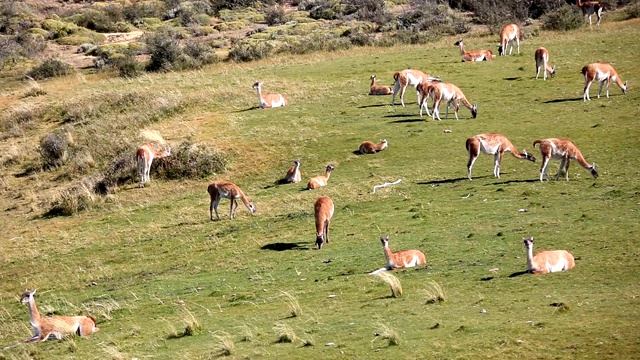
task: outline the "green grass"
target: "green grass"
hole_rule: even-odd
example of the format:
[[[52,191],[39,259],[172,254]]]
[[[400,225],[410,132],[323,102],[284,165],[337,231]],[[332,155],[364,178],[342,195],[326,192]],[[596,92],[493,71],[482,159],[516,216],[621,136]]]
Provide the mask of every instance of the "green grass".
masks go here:
[[[182,112],[158,119],[149,126],[173,145],[186,138],[211,144],[232,155],[233,161],[223,178],[236,182],[257,206],[256,216],[239,207],[235,220],[228,220],[225,200],[220,207],[222,221],[209,222],[207,181],[154,181],[142,190],[133,185],[121,188],[101,206],[71,217],[45,218],[38,200],[62,184],[53,181],[65,169],[17,177],[37,154],[29,152],[0,170],[4,229],[0,291],[0,344],[8,345],[31,336],[26,308],[16,301],[25,287],[38,289],[37,304],[69,316],[88,309],[98,318],[99,332],[87,338],[22,346],[0,353],[0,358],[126,358],[196,359],[229,353],[238,358],[388,358],[400,353],[407,358],[443,358],[612,359],[633,358],[639,353],[640,293],[637,278],[640,192],[637,119],[639,114],[638,20],[562,33],[544,33],[521,43],[521,56],[508,56],[484,63],[461,63],[453,38],[428,46],[409,46],[284,57],[245,64],[219,64],[194,72],[146,75],[133,81],[109,79],[99,74],[40,82],[47,94],[34,98],[3,94],[3,105],[56,103],[105,93],[173,91],[185,102]],[[519,148],[538,154],[530,145],[537,138],[565,137],[574,141],[589,162],[596,162],[601,176],[597,181],[573,162],[569,181],[538,182],[539,165],[505,156],[500,180],[492,177],[492,156],[481,155],[474,167],[474,181],[466,181],[466,137],[488,131],[502,132]],[[406,92],[407,108],[388,106],[392,98],[367,96],[370,74],[377,74],[381,84],[391,83],[392,73],[411,65],[458,85],[480,110],[476,120],[462,107],[459,121],[419,118],[413,89]],[[393,249],[419,249],[426,253],[428,266],[392,272],[402,282],[403,296],[392,298],[387,284],[366,273],[385,264],[379,236],[393,235]],[[535,249],[567,249],[579,258],[575,268],[563,274],[508,276],[526,269],[522,237],[535,236]],[[581,66],[594,61],[610,61],[631,87],[626,96],[613,84],[610,99],[596,99],[592,85],[592,102],[582,102]],[[314,250],[313,202],[321,194],[331,196],[336,206],[328,244],[320,251]],[[323,171],[325,164],[337,165],[326,188],[303,192],[303,184],[273,186],[297,157],[301,159],[304,180]],[[29,149],[43,134],[62,124],[40,121],[19,136],[1,140],[0,150]],[[264,91],[285,93],[292,106],[279,109],[245,111],[258,105],[250,84],[264,80]],[[533,51],[544,44],[559,72],[553,80],[535,81]],[[358,156],[352,153],[363,140],[387,139],[390,147],[376,155]],[[446,292],[446,301],[436,305],[426,303],[434,282]],[[494,47],[496,39],[487,36],[467,39],[477,48]],[[402,178],[401,183],[372,193],[372,186]],[[282,294],[293,294],[300,315],[293,317],[290,298]],[[192,336],[179,336],[189,324],[199,325]],[[117,121],[120,115],[110,112],[95,121]],[[393,333],[388,342],[375,337],[386,329]],[[282,342],[283,329],[294,339]],[[549,173],[557,171],[558,161],[553,161]],[[562,312],[551,303],[563,303]]]

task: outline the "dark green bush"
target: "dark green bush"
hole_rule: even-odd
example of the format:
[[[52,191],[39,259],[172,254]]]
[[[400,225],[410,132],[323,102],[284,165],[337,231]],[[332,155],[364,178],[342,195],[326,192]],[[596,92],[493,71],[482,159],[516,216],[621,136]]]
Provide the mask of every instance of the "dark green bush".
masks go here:
[[[120,77],[127,78],[133,78],[141,75],[144,71],[144,67],[141,63],[137,61],[135,55],[129,52],[113,58],[112,61],[112,66],[117,70]]]
[[[147,66],[147,70],[152,71],[165,71],[172,70],[175,64],[178,60],[181,53],[179,42],[180,36],[173,28],[165,27],[145,37],[145,41],[150,55],[150,61]]]
[[[278,5],[276,5],[271,7],[266,10],[265,18],[265,22],[270,26],[285,24],[288,20],[286,13],[283,7]]]
[[[229,60],[240,62],[247,62],[264,58],[271,56],[274,52],[274,45],[268,42],[258,42],[240,41],[233,46],[229,52],[228,56]]]
[[[387,24],[393,20],[393,16],[387,7],[384,0],[354,0],[346,3],[345,14],[346,15],[352,14],[357,20],[373,22],[379,25]]]
[[[627,19],[639,18],[640,16],[640,2],[636,2],[636,3],[629,5],[625,10],[625,11],[627,15]]]
[[[128,183],[134,183],[138,181],[137,168],[137,161],[135,158],[134,153],[132,150],[130,154],[126,154],[115,158],[102,173],[99,181],[97,181],[93,189],[96,193],[104,195],[112,192],[118,187]],[[156,160],[152,165],[156,163]]]
[[[200,144],[195,144],[189,141],[185,141],[179,145],[175,153],[172,150],[172,155],[164,158],[159,159],[152,164],[152,172],[156,173],[158,178],[171,179],[182,179],[187,178],[194,179],[198,179],[225,172],[230,159],[225,154],[207,146]]]
[[[576,7],[567,5],[562,7],[555,12],[543,16],[542,20],[544,29],[549,30],[557,30],[566,31],[576,29],[580,27],[585,23],[581,11]]]
[[[72,71],[72,67],[68,64],[61,60],[53,58],[45,60],[38,66],[30,70],[27,75],[36,80],[44,79],[54,77],[63,76],[68,74]]]
[[[55,133],[50,133],[41,139],[38,149],[45,169],[57,167],[63,165],[67,157],[69,147],[67,141],[57,134]]]

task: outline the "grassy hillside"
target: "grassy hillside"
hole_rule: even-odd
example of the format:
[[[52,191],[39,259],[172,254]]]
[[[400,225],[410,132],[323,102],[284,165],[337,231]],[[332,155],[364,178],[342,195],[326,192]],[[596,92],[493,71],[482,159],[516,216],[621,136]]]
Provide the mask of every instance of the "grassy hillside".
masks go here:
[[[32,335],[25,306],[16,301],[25,288],[38,288],[37,301],[43,313],[95,315],[101,330],[91,337],[23,346],[0,352],[0,358],[167,359],[210,358],[230,353],[230,358],[386,358],[397,355],[429,359],[508,358],[547,359],[567,358],[620,359],[638,356],[639,292],[637,277],[640,190],[637,122],[640,98],[634,85],[640,77],[636,63],[638,19],[564,33],[544,32],[521,43],[521,55],[501,57],[492,62],[462,63],[452,38],[427,46],[400,46],[283,57],[243,64],[216,64],[199,71],[148,75],[132,80],[115,80],[103,74],[62,78],[40,83],[47,95],[22,98],[20,90],[2,96],[2,106],[88,107],[135,94],[150,101],[144,107],[94,114],[73,130],[99,143],[114,135],[86,131],[150,114],[144,128],[159,131],[171,145],[187,139],[212,145],[233,158],[227,172],[217,178],[235,181],[257,205],[255,217],[240,207],[235,220],[228,220],[226,199],[220,205],[222,221],[209,222],[207,180],[152,180],[150,187],[124,186],[91,209],[70,217],[43,217],[48,198],[70,180],[64,170],[27,172],[39,160],[34,148],[42,135],[66,125],[55,117],[38,119],[18,136],[3,138],[0,149],[11,156],[2,169],[2,269],[0,275],[0,343],[7,346]],[[474,181],[466,180],[466,137],[488,131],[503,132],[517,147],[541,156],[530,145],[538,138],[565,137],[574,141],[588,161],[598,164],[599,180],[572,161],[569,181],[538,182],[540,165],[505,156],[500,180],[492,177],[492,156],[481,155],[474,167]],[[389,106],[392,98],[368,96],[369,75],[376,74],[382,83],[390,83],[393,72],[410,66],[458,85],[479,109],[477,120],[463,107],[458,122],[451,116],[441,122],[419,117],[413,89],[406,90],[406,108]],[[417,248],[425,252],[429,266],[393,272],[401,281],[404,295],[394,299],[387,284],[366,273],[385,265],[379,237],[389,235],[392,249]],[[526,269],[522,237],[535,236],[535,249],[568,249],[578,258],[576,267],[566,273],[512,276]],[[613,83],[610,98],[596,98],[593,84],[591,102],[582,102],[582,65],[597,61],[611,62],[631,88],[625,96]],[[330,163],[336,166],[326,189],[302,192],[303,184],[273,186],[297,157],[301,159],[304,183]],[[330,195],[336,206],[328,246],[315,251],[313,204],[318,195]],[[264,80],[264,91],[286,93],[290,107],[260,111],[251,84]],[[533,51],[545,45],[558,69],[555,79],[535,81]],[[353,152],[363,140],[388,141],[390,147],[377,155],[357,156]],[[466,48],[495,48],[495,36],[465,37]],[[435,284],[443,289],[445,302],[430,303]],[[399,179],[403,183],[371,193],[374,185]],[[155,114],[153,106],[166,106],[172,111]],[[549,172],[553,180],[559,161],[552,161]]]

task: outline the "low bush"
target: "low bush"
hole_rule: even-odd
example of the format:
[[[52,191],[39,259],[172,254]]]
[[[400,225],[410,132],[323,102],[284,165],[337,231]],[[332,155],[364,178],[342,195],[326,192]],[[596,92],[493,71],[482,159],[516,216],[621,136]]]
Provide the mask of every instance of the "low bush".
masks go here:
[[[566,31],[576,29],[580,27],[584,24],[583,16],[580,10],[576,7],[567,5],[562,7],[555,12],[543,16],[542,20],[544,29],[549,30],[555,30]]]
[[[280,25],[285,23],[289,20],[283,7],[278,5],[274,5],[266,10],[265,21],[269,26]]]
[[[636,2],[636,3],[629,5],[625,10],[626,16],[627,14],[627,19],[639,18],[640,16],[640,2]]]
[[[75,33],[80,29],[79,26],[73,23],[58,20],[54,19],[47,19],[42,22],[42,28],[48,31],[50,38],[55,39],[68,36]]]
[[[131,52],[126,53],[112,58],[111,62],[113,67],[117,70],[120,77],[127,78],[133,78],[142,75],[144,71],[144,65],[137,61],[135,55]]]
[[[233,45],[229,52],[228,56],[229,60],[240,62],[247,62],[269,57],[275,52],[275,45],[268,41],[261,41],[257,42],[253,41],[241,41]]]
[[[107,167],[102,173],[100,178],[92,189],[98,194],[105,195],[114,191],[118,187],[130,183],[134,183],[137,179],[137,163],[132,150],[131,154],[126,153],[113,159]]]
[[[72,66],[59,59],[51,58],[45,60],[39,65],[30,70],[27,74],[30,77],[37,80],[55,77],[62,76],[69,74],[72,70]]]
[[[156,173],[158,178],[171,179],[185,179],[183,178],[197,179],[207,177],[213,175],[224,173],[230,160],[227,155],[214,149],[202,144],[195,144],[189,141],[185,141],[179,145],[175,152],[173,150],[171,156],[159,159],[152,164],[152,172]]]
[[[50,209],[46,212],[45,216],[69,216],[85,210],[89,209],[96,199],[95,193],[92,191],[94,179],[88,178],[75,185],[66,188],[59,192],[50,205]]]
[[[50,133],[41,139],[38,151],[41,157],[43,165],[43,168],[48,169],[57,167],[63,165],[68,155],[69,144],[63,137],[55,133]]]
[[[169,27],[164,27],[144,38],[144,40],[150,54],[150,60],[147,66],[147,70],[152,71],[166,71],[171,70],[181,54],[181,50],[179,44],[180,35],[173,29]]]

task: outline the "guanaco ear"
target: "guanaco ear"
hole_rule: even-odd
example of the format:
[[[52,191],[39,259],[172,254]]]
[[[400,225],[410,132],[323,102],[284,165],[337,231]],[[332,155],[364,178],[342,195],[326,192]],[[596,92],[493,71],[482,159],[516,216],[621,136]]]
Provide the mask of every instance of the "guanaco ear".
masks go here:
[[[32,293],[31,291],[31,295],[35,295],[35,294],[37,290],[38,289],[34,289]]]

